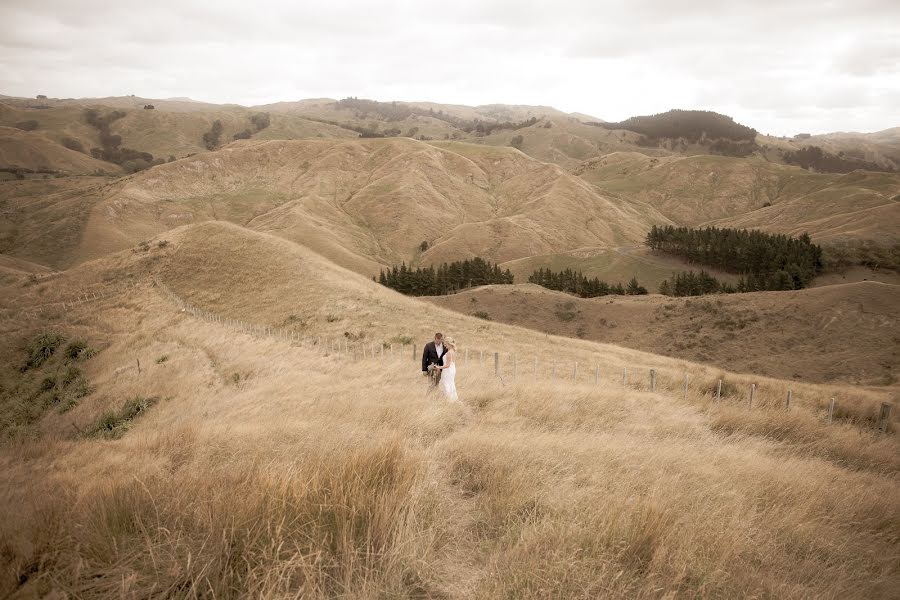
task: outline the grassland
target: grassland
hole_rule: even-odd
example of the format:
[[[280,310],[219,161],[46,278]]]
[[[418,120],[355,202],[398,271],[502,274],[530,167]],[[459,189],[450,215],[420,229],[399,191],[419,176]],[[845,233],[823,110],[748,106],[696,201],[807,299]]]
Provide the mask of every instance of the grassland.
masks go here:
[[[898,434],[877,434],[870,421],[891,391],[798,383],[742,375],[610,345],[561,338],[446,311],[391,292],[284,239],[218,222],[168,232],[168,242],[90,262],[39,284],[5,289],[3,306],[21,309],[17,318],[0,319],[4,386],[35,335],[50,328],[99,350],[78,364],[93,391],[64,413],[51,406],[43,419],[0,447],[2,592],[20,599],[53,593],[84,597],[147,595],[454,598],[757,597],[889,598],[898,585]],[[437,327],[455,336],[471,359],[460,365],[458,406],[429,395],[408,344],[424,342]],[[165,281],[178,295],[217,315],[292,330],[308,340],[300,345],[195,318],[148,283]],[[335,354],[310,342],[316,337],[396,345],[394,359]],[[83,290],[133,281],[145,285],[62,310],[60,304]],[[561,364],[601,364],[601,385],[587,375],[574,382]],[[129,416],[128,426],[116,440],[95,433],[111,416]],[[480,349],[502,353],[502,379],[473,359]],[[541,358],[540,378],[533,382],[523,366],[534,355]],[[823,411],[831,395],[841,399],[831,425]],[[724,401],[714,402],[710,393],[721,376],[726,382]],[[656,392],[647,390],[647,368],[660,373]],[[751,410],[744,393],[752,380],[759,388]],[[522,358],[517,379],[512,378],[510,354]],[[782,408],[787,386],[795,393],[791,411]],[[624,366],[631,371],[627,387],[618,379]],[[550,360],[559,361],[555,380],[550,381]],[[688,394],[680,389],[685,371],[691,380]]]

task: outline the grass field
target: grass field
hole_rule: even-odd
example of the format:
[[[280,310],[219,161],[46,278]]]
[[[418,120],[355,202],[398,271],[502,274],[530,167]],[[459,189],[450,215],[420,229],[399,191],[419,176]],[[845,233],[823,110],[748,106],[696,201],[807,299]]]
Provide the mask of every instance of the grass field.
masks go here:
[[[876,433],[870,420],[891,391],[803,384],[747,376],[613,346],[556,337],[468,317],[397,295],[279,238],[217,223],[172,231],[167,246],[122,253],[5,295],[7,307],[45,307],[42,316],[2,319],[4,391],[23,365],[25,345],[44,329],[57,330],[97,352],[53,359],[78,368],[93,391],[64,411],[49,403],[44,417],[0,447],[2,593],[18,598],[58,594],[81,597],[129,596],[499,598],[694,597],[889,598],[899,584],[900,489],[897,432]],[[411,353],[382,359],[334,354],[320,347],[246,335],[237,329],[193,317],[145,282],[163,280],[179,295],[216,315],[280,327],[303,335],[370,343],[422,344],[439,325],[466,349],[501,352],[503,378],[494,378],[491,365],[461,364],[457,406],[430,395]],[[58,304],[83,288],[143,280],[145,286],[61,311]],[[574,383],[560,366],[551,382],[550,361],[601,363],[604,376],[599,387],[587,374]],[[541,378],[533,382],[523,367],[512,381],[510,354],[541,357]],[[832,394],[842,399],[832,424],[823,410]],[[710,396],[719,376],[727,381],[722,403]],[[647,368],[659,371],[657,391],[648,391]],[[743,392],[754,381],[759,387],[751,409]],[[791,411],[782,408],[787,385],[795,392]],[[632,373],[627,387],[617,378],[624,366]],[[686,371],[691,381],[687,395],[680,388]]]

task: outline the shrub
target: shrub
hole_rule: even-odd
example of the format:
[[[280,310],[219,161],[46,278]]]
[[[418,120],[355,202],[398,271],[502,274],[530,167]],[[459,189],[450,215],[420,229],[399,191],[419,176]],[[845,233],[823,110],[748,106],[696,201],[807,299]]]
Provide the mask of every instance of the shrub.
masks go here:
[[[79,141],[69,137],[65,137],[67,138],[63,138],[61,142],[63,146],[71,150],[79,152],[84,153],[85,151],[83,144]]]
[[[143,397],[137,396],[125,402],[118,413],[108,411],[103,414],[92,429],[87,434],[93,437],[98,437],[106,439],[117,439],[122,437],[130,428],[134,420],[148,410],[159,401],[159,397]]]
[[[522,146],[524,142],[524,139],[522,135],[515,135],[510,141],[510,146],[521,150]]]
[[[22,121],[15,124],[15,127],[21,130],[26,131],[32,131],[38,129],[39,125],[38,121],[32,119],[30,120]]]
[[[162,355],[156,359],[155,362],[156,364],[160,364],[164,363],[169,359],[168,355]]]
[[[483,311],[477,311],[472,313],[472,316],[485,320],[489,320],[488,321],[492,320],[490,315],[487,312]]]
[[[67,387],[78,380],[82,378],[82,374],[81,370],[73,366],[69,366],[66,370],[62,377],[61,382],[63,387]]]
[[[65,358],[69,360],[77,360],[87,348],[87,344],[81,340],[75,340],[68,344],[64,351]]]
[[[240,139],[247,139],[251,138],[252,134],[252,133],[249,129],[241,132],[239,132],[233,135],[233,139],[237,140]]]
[[[21,370],[24,371],[31,369],[40,367],[46,360],[50,358],[61,344],[65,341],[65,337],[61,334],[57,332],[48,332],[40,335],[29,344],[26,350],[26,360]]]

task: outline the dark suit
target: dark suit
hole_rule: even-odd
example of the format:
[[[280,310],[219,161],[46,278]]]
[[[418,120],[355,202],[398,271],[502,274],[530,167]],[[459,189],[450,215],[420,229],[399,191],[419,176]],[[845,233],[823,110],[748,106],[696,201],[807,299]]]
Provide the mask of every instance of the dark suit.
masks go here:
[[[435,344],[433,341],[426,344],[423,351],[422,364],[422,369],[423,373],[427,373],[429,365],[435,364],[436,365],[442,366],[442,360],[448,349],[446,345],[442,345],[442,352],[438,354]],[[436,371],[435,375],[432,379],[432,382],[435,386],[439,382],[441,371]]]

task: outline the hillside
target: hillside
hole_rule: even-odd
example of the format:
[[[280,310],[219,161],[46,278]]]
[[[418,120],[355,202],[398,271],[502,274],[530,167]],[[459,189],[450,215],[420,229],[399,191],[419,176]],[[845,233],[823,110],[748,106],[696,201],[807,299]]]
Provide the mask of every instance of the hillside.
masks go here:
[[[806,231],[818,242],[829,242],[847,240],[871,240],[889,246],[897,241],[897,231],[900,226],[900,175],[857,171],[849,174],[837,177],[819,189],[793,199],[789,202],[781,203],[749,213],[715,221],[717,225],[731,227],[764,229],[768,231],[797,235]]]
[[[673,157],[650,157],[635,153],[616,153],[580,164],[573,172],[609,194],[648,203],[676,224],[691,226],[713,224],[730,227],[753,228],[796,235],[807,231],[818,243],[850,238],[873,240],[880,243],[890,243],[900,219],[896,197],[900,192],[900,175],[859,171],[845,175],[811,173],[802,169],[754,159],[710,156]]]
[[[424,143],[408,139],[378,139],[372,140],[240,141],[221,150],[162,165],[115,182],[84,195],[78,211],[89,211],[89,219],[76,221],[61,213],[60,219],[78,233],[78,245],[58,244],[56,257],[44,259],[48,265],[72,264],[125,248],[179,225],[207,220],[225,220],[304,243],[339,264],[368,275],[376,274],[381,265],[405,261],[426,264],[476,256],[501,262],[538,254],[556,253],[587,246],[606,246],[640,242],[652,223],[663,222],[651,209],[602,195],[596,189],[554,165],[540,163],[515,150],[449,142]],[[7,252],[27,259],[36,256],[32,240],[38,232]],[[38,221],[25,218],[22,229],[38,225]],[[429,244],[426,252],[419,250],[423,240]]]
[[[60,173],[80,175],[102,173],[116,174],[121,173],[120,167],[93,158],[81,152],[69,149],[50,140],[39,133],[23,131],[12,127],[0,127],[0,170],[9,173],[19,171],[37,173]]]
[[[613,346],[563,338],[469,317],[398,295],[283,238],[220,222],[179,227],[148,243],[77,267],[47,282],[0,294],[0,333],[13,343],[0,346],[5,427],[19,436],[0,446],[0,577],[0,593],[17,598],[52,595],[179,594],[189,590],[223,596],[496,598],[681,596],[889,598],[900,579],[896,564],[897,434],[877,434],[866,424],[886,394],[852,387],[793,384],[792,410],[782,409],[787,382],[727,373],[723,402],[710,400],[721,370]],[[437,327],[454,336],[471,356],[460,364],[461,405],[450,405],[428,395],[410,344],[427,340]],[[500,353],[502,380],[477,364],[481,351]],[[66,339],[40,364],[34,353],[55,340],[37,334],[59,331]],[[229,318],[275,328],[275,335],[252,334]],[[823,418],[823,401],[839,397],[834,424]],[[184,308],[151,282],[163,283],[193,306]],[[741,398],[752,380],[759,384],[752,409]],[[541,361],[537,382],[526,369],[535,356]],[[589,365],[600,364],[603,385],[595,385]],[[647,391],[650,367],[657,369],[657,390]],[[348,344],[350,353],[334,352],[335,337]],[[574,360],[584,369],[576,382],[569,376]],[[374,359],[370,347],[383,343],[390,345]],[[625,387],[619,383],[623,367],[632,375]],[[685,372],[691,379],[688,394],[680,386]]]
[[[582,299],[532,285],[488,286],[447,296],[427,298],[433,304],[468,314],[485,313],[494,321],[513,324],[556,335],[608,343],[717,366],[726,370],[808,382],[844,382],[859,385],[897,385],[898,339],[894,332],[900,321],[900,286],[868,282],[785,292],[766,292],[695,298],[668,298],[663,296],[631,297],[610,296],[593,299]]]

